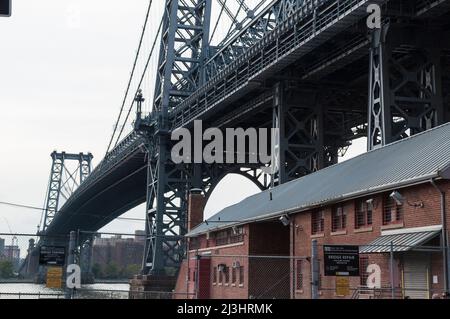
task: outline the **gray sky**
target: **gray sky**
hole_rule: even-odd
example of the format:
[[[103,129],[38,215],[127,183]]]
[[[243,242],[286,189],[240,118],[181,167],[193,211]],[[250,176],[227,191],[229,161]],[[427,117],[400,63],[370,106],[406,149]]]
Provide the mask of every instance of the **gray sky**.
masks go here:
[[[39,1],[23,0],[13,0],[13,17],[0,19],[0,193],[0,200],[24,204],[42,206],[49,177],[51,161],[50,154],[53,150],[72,152],[91,152],[95,155],[94,164],[98,163],[105,151],[120,107],[143,23],[148,0],[121,1],[117,0],[43,0]],[[256,187],[247,181],[240,182],[241,177],[230,177],[223,181],[211,198],[206,209],[207,216],[220,209],[256,192]],[[40,212],[0,205],[0,232],[9,232],[8,222],[14,233],[34,233],[40,219]],[[132,232],[136,229],[143,229],[143,223],[115,221],[102,230],[114,232]],[[126,217],[144,218],[143,206],[127,213]],[[363,141],[351,150],[349,156],[357,154],[365,149]],[[144,83],[149,92],[153,90],[153,72]],[[153,36],[151,32],[143,46],[145,50],[149,50]],[[150,19],[150,30],[155,30],[160,20]],[[156,11],[161,10],[162,1],[158,0]]]

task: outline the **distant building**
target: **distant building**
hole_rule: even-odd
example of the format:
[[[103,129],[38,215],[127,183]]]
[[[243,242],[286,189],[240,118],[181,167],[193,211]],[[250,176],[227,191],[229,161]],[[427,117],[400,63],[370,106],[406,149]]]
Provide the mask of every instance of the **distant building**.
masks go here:
[[[20,249],[18,245],[5,245],[3,250],[2,259],[5,260],[12,262],[15,271],[17,271],[19,268],[21,260],[20,257]]]
[[[110,238],[103,238],[99,237],[94,240],[93,247],[92,264],[96,267],[102,270],[112,266],[116,267],[118,272],[123,274],[129,271],[130,267],[137,268],[141,265],[143,256],[145,241],[145,236],[141,236],[141,231],[136,231],[136,235],[135,238],[123,238],[119,234]]]
[[[140,242],[145,242],[146,236],[146,232],[143,230],[136,230],[135,233],[135,241]]]

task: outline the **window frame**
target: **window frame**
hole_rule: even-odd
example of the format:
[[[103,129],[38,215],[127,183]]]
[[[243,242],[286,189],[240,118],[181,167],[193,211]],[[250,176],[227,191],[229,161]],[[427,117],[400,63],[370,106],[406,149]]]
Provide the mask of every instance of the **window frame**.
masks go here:
[[[361,200],[355,201],[355,229],[362,229],[366,227],[371,227],[373,224],[373,213],[374,209],[368,202],[367,204],[367,199],[363,199],[365,200]]]
[[[341,206],[334,206],[332,209],[332,232],[346,231],[347,227],[347,213],[344,205],[339,205]]]
[[[388,195],[390,194],[386,194],[383,198],[383,207],[382,220],[383,226],[387,226],[391,225],[400,224],[404,221],[404,205],[400,205],[393,199]],[[395,220],[393,217],[393,213],[395,213]],[[389,216],[389,219],[386,217]]]
[[[316,235],[323,234],[325,230],[325,211],[323,210],[316,210],[311,213],[311,233],[312,235]]]

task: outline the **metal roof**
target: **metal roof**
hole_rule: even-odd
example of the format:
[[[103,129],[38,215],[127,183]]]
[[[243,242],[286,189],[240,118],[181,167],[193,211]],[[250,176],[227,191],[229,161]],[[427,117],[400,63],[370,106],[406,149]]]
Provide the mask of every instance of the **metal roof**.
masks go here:
[[[421,246],[441,233],[442,226],[438,226],[434,229],[419,231],[406,230],[402,233],[395,233],[385,234],[379,237],[375,240],[367,245],[361,246],[360,251],[361,254],[378,253],[386,253],[391,252],[391,244],[392,246],[392,252],[404,252],[409,251]]]
[[[296,213],[320,206],[406,186],[426,182],[433,178],[448,178],[450,170],[450,123],[441,126],[364,154],[342,163],[324,169],[296,180],[247,198],[237,204],[224,209],[191,231],[187,236],[191,237],[224,228],[256,221],[274,218],[289,213]],[[273,200],[269,200],[271,192]]]

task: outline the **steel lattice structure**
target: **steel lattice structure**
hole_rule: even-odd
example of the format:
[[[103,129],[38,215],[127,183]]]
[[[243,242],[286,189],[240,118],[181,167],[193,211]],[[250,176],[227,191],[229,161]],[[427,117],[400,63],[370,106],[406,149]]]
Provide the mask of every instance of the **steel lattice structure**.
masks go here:
[[[48,189],[47,192],[46,205],[44,209],[44,214],[42,227],[42,231],[46,231],[48,227],[52,222],[58,212],[61,195],[68,198],[79,185],[85,181],[90,174],[91,170],[91,164],[93,157],[91,153],[85,154],[69,154],[64,152],[60,153],[56,152],[51,153],[52,161],[52,165]],[[67,164],[68,161],[76,161],[78,165],[74,171],[69,171]],[[68,189],[68,194],[63,191]]]
[[[334,164],[356,138],[367,137],[369,150],[450,121],[450,19],[450,1],[398,0],[274,0],[256,14],[240,0],[240,8],[246,15],[243,21],[233,21],[234,28],[227,33],[227,38],[214,46],[210,44],[210,30],[216,22],[211,21],[211,0],[166,0],[165,7],[153,111],[149,117],[137,119],[134,131],[105,156],[103,160],[61,208],[71,218],[57,215],[47,227],[47,233],[67,232],[74,229],[97,230],[136,205],[145,202],[147,242],[143,266],[143,274],[175,274],[185,253],[184,235],[187,230],[187,195],[192,188],[201,189],[207,198],[223,177],[232,172],[247,177],[262,189],[298,178]],[[181,127],[192,129],[194,120],[202,120],[205,127],[279,128],[279,174],[272,176],[263,173],[258,166],[247,164],[217,164],[175,165],[170,158],[171,143],[170,132]],[[381,5],[384,19],[382,30],[368,30],[366,24],[368,4]],[[233,19],[225,0],[218,0],[224,12]],[[97,216],[83,219],[78,216],[87,211]],[[55,190],[58,189],[58,169],[55,163]],[[59,204],[52,199],[48,202],[54,206]],[[137,101],[140,110],[141,96]]]

